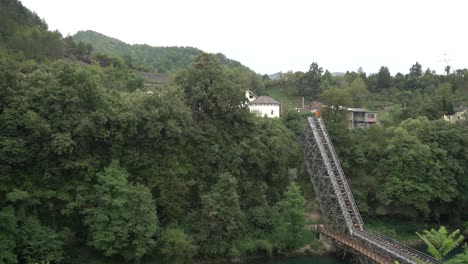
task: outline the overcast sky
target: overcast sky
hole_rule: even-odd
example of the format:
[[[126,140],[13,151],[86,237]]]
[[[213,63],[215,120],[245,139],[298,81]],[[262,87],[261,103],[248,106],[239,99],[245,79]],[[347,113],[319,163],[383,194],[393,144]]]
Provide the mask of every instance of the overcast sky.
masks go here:
[[[220,52],[262,74],[283,71],[307,71],[311,62],[317,62],[320,66],[333,72],[356,71],[360,66],[368,73],[377,72],[380,66],[388,66],[392,74],[399,72],[406,73],[417,60],[426,70],[427,66],[441,74],[445,65],[444,59],[452,59],[448,62],[454,68],[468,68],[468,1],[464,0],[384,0],[291,0],[285,1],[267,0],[168,0],[164,1],[154,0],[22,0],[23,5],[34,11],[47,22],[51,30],[58,30],[64,35],[73,34],[80,30],[93,30],[131,44],[148,44],[154,46],[192,46],[208,52]]]

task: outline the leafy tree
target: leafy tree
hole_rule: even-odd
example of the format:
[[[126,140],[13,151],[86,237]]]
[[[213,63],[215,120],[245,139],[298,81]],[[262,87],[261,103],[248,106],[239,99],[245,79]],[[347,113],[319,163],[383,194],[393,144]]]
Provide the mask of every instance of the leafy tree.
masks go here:
[[[218,181],[207,194],[203,195],[201,199],[202,206],[201,211],[201,215],[199,221],[199,233],[197,236],[199,243],[201,252],[207,255],[226,255],[232,246],[232,243],[243,236],[245,229],[245,216],[240,207],[239,202],[239,196],[236,191],[237,179],[228,173],[220,175]]]
[[[385,89],[389,89],[392,85],[392,77],[389,71],[388,67],[382,66],[377,74],[376,79],[376,91],[381,91]]]
[[[288,187],[284,194],[284,198],[276,204],[279,215],[278,222],[276,225],[274,235],[274,241],[278,244],[280,248],[295,248],[299,246],[303,243],[303,236],[305,228],[305,200],[302,195],[299,186],[292,182]]]
[[[434,257],[439,260],[442,260],[446,255],[452,251],[462,243],[464,239],[463,235],[460,234],[460,230],[456,229],[453,233],[449,234],[445,227],[441,226],[438,230],[433,229],[429,230],[424,230],[423,235],[416,233],[424,242],[428,248],[428,252]]]
[[[14,251],[16,246],[17,224],[17,220],[14,212],[14,208],[11,206],[1,209],[0,214],[0,263],[18,263],[17,257]]]
[[[155,244],[153,237],[158,229],[158,225],[155,207],[150,191],[145,187],[139,184],[133,185],[127,181],[128,174],[119,166],[118,162],[114,161],[102,172],[97,174],[97,183],[92,189],[87,199],[90,206],[83,211],[85,217],[84,222],[89,228],[89,233],[88,244],[103,252],[107,256],[118,254],[123,256],[128,259],[132,259],[137,260],[149,252]]]
[[[443,115],[441,114],[446,114],[450,115],[454,114],[453,106],[454,96],[452,90],[451,84],[449,83],[443,83],[436,88],[434,92],[434,99],[432,100],[436,101],[436,103],[437,109],[434,111],[437,111],[439,117]]]
[[[179,228],[172,227],[168,227],[162,231],[158,241],[159,245],[159,249],[160,253],[164,256],[166,263],[187,263],[196,253],[196,248],[192,239],[189,235],[185,233],[183,229]]]
[[[223,70],[219,61],[214,55],[203,53],[195,58],[192,68],[180,74],[176,78],[176,83],[181,86],[185,93],[188,103],[192,110],[195,119],[199,121],[221,120],[234,121],[241,112],[245,111],[245,96],[242,90],[235,84],[228,79]]]
[[[344,88],[331,88],[322,92],[320,96],[321,102],[328,106],[325,110],[324,117],[328,116],[330,120],[334,120],[338,122],[346,119],[347,114],[346,107],[353,105],[352,97],[349,90]]]
[[[22,262],[34,264],[41,261],[50,262],[62,262],[64,253],[63,250],[63,242],[57,233],[48,227],[42,226],[37,218],[33,217],[28,217],[20,226],[18,232],[18,251]]]
[[[305,97],[308,100],[313,100],[317,98],[320,94],[322,91],[322,75],[323,71],[322,67],[319,67],[317,63],[313,62],[310,66],[309,71],[305,74],[304,79],[304,87],[301,93],[301,95]]]
[[[444,69],[444,70],[447,76],[448,75],[449,75],[451,70],[451,66],[447,65]]]
[[[422,68],[421,63],[420,65],[417,61],[410,69],[410,71],[409,75],[412,77],[418,77],[416,78],[422,77]]]
[[[423,143],[416,137],[403,128],[399,127],[393,130],[394,134],[385,151],[386,159],[381,162],[378,167],[378,172],[385,181],[381,193],[388,204],[393,202],[393,206],[404,205],[413,207],[422,212],[427,214],[431,211],[428,203],[436,199],[441,199],[446,202],[452,201],[457,194],[456,185],[456,180],[452,177],[443,177],[444,171],[439,165],[437,158],[436,153],[432,152],[430,146]]]
[[[273,207],[268,204],[266,192],[267,187],[266,183],[261,184],[257,183],[249,182],[248,186],[250,187],[249,196],[245,197],[247,210],[246,211],[247,218],[249,225],[249,234],[254,237],[264,239],[269,237],[273,233],[275,226],[275,221],[277,218],[277,212],[274,207]]]
[[[368,104],[368,96],[369,92],[367,88],[367,86],[362,78],[358,77],[351,84],[349,88],[349,92],[352,99],[352,104],[346,106],[355,107],[362,107]]]
[[[310,113],[302,113],[295,111],[288,111],[286,114],[281,117],[286,127],[288,127],[297,137],[301,136],[304,130],[307,123],[307,117],[310,116]]]

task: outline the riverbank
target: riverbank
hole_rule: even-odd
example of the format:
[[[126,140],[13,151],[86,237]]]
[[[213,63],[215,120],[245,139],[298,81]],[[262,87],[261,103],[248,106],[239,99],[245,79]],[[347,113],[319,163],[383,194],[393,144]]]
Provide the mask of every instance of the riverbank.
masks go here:
[[[263,261],[269,260],[288,259],[302,257],[309,257],[316,258],[321,257],[330,258],[334,258],[333,254],[329,254],[319,239],[319,234],[311,228],[307,228],[304,233],[304,239],[305,245],[298,249],[284,251],[275,253],[271,255],[263,254],[265,255],[258,255],[246,256],[235,258],[227,258],[205,259],[200,259],[195,262],[197,264],[210,264],[233,263],[242,263],[240,264],[249,263],[264,263]],[[270,262],[264,262],[269,264]]]

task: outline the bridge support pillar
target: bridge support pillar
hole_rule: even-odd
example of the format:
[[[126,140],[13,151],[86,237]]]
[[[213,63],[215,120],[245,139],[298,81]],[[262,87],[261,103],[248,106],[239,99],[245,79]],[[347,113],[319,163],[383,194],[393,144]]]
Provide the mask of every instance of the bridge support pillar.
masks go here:
[[[319,233],[319,238],[327,252],[336,252],[336,248],[333,240],[332,240],[326,236],[321,233]]]

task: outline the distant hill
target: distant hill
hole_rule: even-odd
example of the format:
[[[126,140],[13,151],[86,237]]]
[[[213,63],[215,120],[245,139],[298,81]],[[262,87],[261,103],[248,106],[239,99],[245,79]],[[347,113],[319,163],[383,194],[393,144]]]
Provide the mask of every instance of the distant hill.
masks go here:
[[[283,73],[281,72],[276,72],[278,73],[270,74],[269,77],[271,80],[278,80],[282,78]]]
[[[341,77],[345,75],[345,73],[343,72],[335,72],[331,73],[332,76],[337,77]]]
[[[143,66],[152,71],[160,73],[169,73],[190,67],[194,58],[203,51],[199,49],[191,47],[156,47],[143,44],[139,44],[131,45],[115,38],[110,37],[94,31],[89,30],[85,31],[80,31],[73,36],[73,40],[77,43],[81,42],[91,44],[96,52],[102,53],[113,56],[117,55],[126,58],[130,58],[135,63]],[[226,58],[223,54],[219,53],[217,55],[222,64],[230,68],[235,68],[250,72],[252,71],[237,61]]]
[[[0,49],[5,48],[12,51],[21,52],[26,58],[43,59],[49,58],[56,59],[62,57],[65,46],[61,36],[58,32],[50,32],[46,23],[35,14],[23,6],[22,3],[16,0],[0,0]]]
[[[0,40],[7,41],[12,37],[19,31],[28,28],[35,27],[43,30],[47,30],[47,24],[42,20],[34,13],[29,10],[22,5],[21,2],[14,0],[0,0]]]
[[[136,63],[144,66],[159,73],[169,73],[178,70],[188,68],[195,57],[203,51],[196,48],[190,47],[154,47],[147,45],[138,44],[134,45],[130,45],[117,39],[89,30],[86,31],[80,31],[73,36],[73,40],[77,43],[81,42],[91,44],[96,52],[102,53],[113,56],[119,55],[118,56],[130,58]]]

